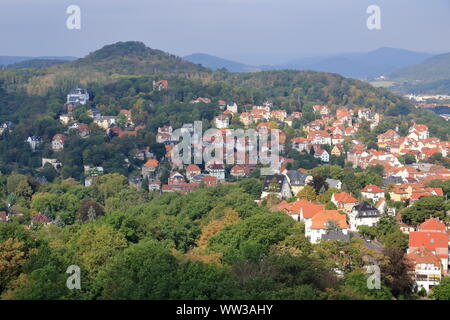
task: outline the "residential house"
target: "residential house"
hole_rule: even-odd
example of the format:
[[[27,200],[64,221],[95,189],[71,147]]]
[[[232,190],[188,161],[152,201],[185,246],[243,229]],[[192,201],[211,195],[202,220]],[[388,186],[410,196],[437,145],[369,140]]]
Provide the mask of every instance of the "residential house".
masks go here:
[[[158,128],[158,132],[156,136],[156,139],[157,143],[164,143],[172,140],[173,128],[170,126],[165,126]]]
[[[57,134],[53,137],[52,142],[52,150],[56,152],[60,151],[64,149],[64,144],[67,139],[67,138],[65,135],[61,134]]]
[[[253,123],[253,118],[251,114],[252,113],[246,112],[242,112],[240,116],[240,120],[246,127]]]
[[[98,118],[95,118],[92,122],[101,128],[105,130],[106,130],[113,126],[113,125],[117,125],[116,118],[118,117],[112,116],[102,116]]]
[[[371,109],[367,108],[360,108],[358,111],[358,118],[362,120],[363,119],[367,120],[367,121],[371,120],[372,116],[372,112]]]
[[[52,165],[55,169],[59,169],[62,165],[60,161],[56,159],[44,158],[42,158],[42,167],[45,167],[46,164],[48,164]]]
[[[309,147],[311,144],[311,139],[306,138],[302,137],[299,137],[291,139],[292,144],[292,148],[298,151],[298,152],[309,151]]]
[[[37,136],[29,136],[27,140],[26,141],[30,146],[32,151],[34,151],[41,145],[43,141],[41,137]]]
[[[287,119],[287,114],[286,110],[273,110],[271,114],[272,117],[280,121],[285,121],[286,117]]]
[[[161,189],[161,181],[157,180],[150,180],[148,184],[148,186],[149,192],[153,192],[160,191]]]
[[[234,114],[238,113],[238,106],[235,102],[231,104],[227,104],[227,105],[226,109],[232,113]]]
[[[334,188],[335,189],[339,189],[339,191],[342,187],[342,182],[340,180],[327,178],[326,181],[327,184],[330,189]]]
[[[146,178],[154,177],[159,166],[159,164],[158,160],[154,159],[149,159],[144,165],[142,168],[142,175],[145,179]]]
[[[328,132],[324,130],[320,130],[316,131],[312,131],[308,133],[308,139],[310,139],[312,144],[325,145],[331,145],[332,143],[331,134]]]
[[[313,180],[313,176],[309,174],[299,172],[299,171],[294,170],[290,170],[285,174],[288,180],[293,195],[297,195],[309,182]]]
[[[84,89],[78,87],[69,92],[71,93],[67,94],[67,104],[80,105],[85,105],[89,100],[90,99],[88,91]]]
[[[187,166],[186,171],[186,177],[188,181],[193,182],[191,181],[194,176],[202,174],[201,173],[201,171],[200,167],[194,164],[191,164]]]
[[[72,116],[68,114],[61,114],[59,117],[60,122],[64,125],[68,125],[71,120],[72,120]]]
[[[361,190],[361,193],[364,198],[373,200],[374,203],[378,202],[381,198],[384,198],[385,194],[385,190],[380,188],[380,187],[370,184],[372,185],[367,185],[366,187]]]
[[[387,143],[395,140],[399,138],[400,136],[397,132],[391,129],[389,129],[384,133],[377,136],[378,146],[381,148],[385,148],[387,145]]]
[[[277,174],[278,175],[270,175],[266,176],[263,184],[262,191],[261,199],[265,198],[271,194],[275,194],[278,197],[282,199],[288,199],[292,197],[292,194],[287,177],[286,176]]]
[[[336,210],[322,210],[314,215],[312,218],[312,223],[310,227],[310,243],[316,244],[320,242],[322,238],[322,236],[327,234],[331,230],[340,230],[344,234],[348,234],[348,226],[345,215]],[[305,227],[305,235],[306,233],[306,225]]]
[[[331,155],[333,155],[337,157],[339,157],[343,155],[344,153],[344,149],[342,145],[343,144],[335,144],[332,149],[331,151]]]
[[[413,276],[417,290],[419,291],[423,288],[428,294],[434,286],[438,285],[442,277],[443,269],[441,261],[438,257],[434,255],[432,251],[428,249],[423,246],[410,250],[407,257],[414,267]]]
[[[160,80],[158,81],[153,81],[153,90],[155,90],[159,91],[164,90],[169,88],[169,82],[166,80]]]
[[[229,127],[230,122],[228,117],[224,115],[220,115],[216,117],[215,116],[214,122],[215,120],[215,125],[217,129],[225,129]]]
[[[173,172],[168,179],[168,184],[171,185],[176,185],[183,184],[185,183],[185,179],[183,175],[178,172]]]
[[[424,140],[430,138],[428,126],[424,125],[421,125],[415,124],[410,128],[409,129],[407,137],[408,138],[418,141],[419,140]]]
[[[230,171],[230,174],[235,177],[244,177],[249,175],[250,173],[248,166],[236,165],[232,167]]]
[[[321,115],[328,115],[330,112],[330,110],[328,106],[324,105],[314,105],[313,107],[313,111]]]
[[[328,163],[330,160],[330,156],[328,152],[324,149],[318,148],[315,152],[313,157],[321,160],[321,162]]]
[[[443,272],[447,274],[448,266],[449,251],[448,246],[448,234],[441,232],[431,232],[415,231],[409,233],[409,246],[408,253],[414,252],[418,249],[424,247],[432,252],[435,256],[439,258],[441,262],[443,268]]]
[[[214,176],[216,177],[218,181],[225,181],[225,168],[223,164],[212,164],[207,168],[209,175]]]
[[[343,211],[347,213],[350,213],[353,209],[354,206],[358,204],[358,200],[357,200],[350,194],[346,192],[342,192],[340,193],[333,193],[331,200],[331,201],[338,209]]]
[[[352,210],[349,214],[349,222],[351,231],[358,231],[358,226],[368,226],[370,227],[375,225],[379,220],[381,215],[378,209],[372,205],[366,202],[362,202],[354,206]]]
[[[85,165],[84,168],[84,175],[87,176],[94,177],[98,176],[103,175],[104,171],[104,168],[101,166],[94,167],[94,166]]]
[[[142,188],[142,183],[143,181],[142,177],[138,176],[132,176],[128,178],[129,185],[134,188],[138,190],[141,190]]]
[[[31,222],[31,226],[33,226],[37,224],[42,224],[47,225],[51,223],[51,220],[46,216],[44,214],[38,213],[38,214],[33,217],[32,216]]]

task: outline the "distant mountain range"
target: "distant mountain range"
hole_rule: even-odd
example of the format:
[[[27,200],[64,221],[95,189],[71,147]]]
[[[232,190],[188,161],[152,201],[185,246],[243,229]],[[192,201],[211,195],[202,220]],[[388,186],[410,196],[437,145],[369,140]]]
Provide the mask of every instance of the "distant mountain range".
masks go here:
[[[0,56],[0,67],[3,66],[3,67],[32,60],[51,60],[68,61],[72,61],[78,59],[77,57],[69,56],[64,56],[60,57],[56,56],[42,56],[38,57],[20,56]]]
[[[257,72],[263,70],[259,67],[252,66],[237,62],[229,60],[206,54],[197,53],[183,57],[183,59],[195,64],[199,64],[210,69],[215,70],[222,69],[224,68],[231,72],[235,72],[239,73],[246,72]]]
[[[195,54],[183,58],[189,61],[215,70],[225,68],[232,72],[248,72],[266,70],[288,69],[297,70],[310,70],[315,71],[337,73],[347,77],[363,79],[371,79],[383,75],[387,75],[399,69],[419,63],[433,56],[432,54],[416,52],[402,49],[388,48],[382,48],[365,53],[353,53],[303,58],[295,60],[282,64],[270,66],[251,66],[244,64],[205,54]]]
[[[55,59],[30,59],[32,60],[27,60],[8,65],[4,68],[9,69],[24,69],[31,68],[42,69],[47,68],[52,66],[67,63],[71,61],[69,60]]]

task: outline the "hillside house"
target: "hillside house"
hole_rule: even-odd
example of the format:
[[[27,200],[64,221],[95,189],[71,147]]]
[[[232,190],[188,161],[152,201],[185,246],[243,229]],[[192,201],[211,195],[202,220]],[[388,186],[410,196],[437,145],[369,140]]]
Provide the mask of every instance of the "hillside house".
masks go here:
[[[349,213],[349,217],[350,231],[358,231],[358,226],[368,226],[370,227],[375,225],[379,220],[381,215],[378,209],[372,205],[366,202],[362,202],[353,207],[352,211]]]
[[[287,177],[283,175],[269,175],[266,176],[263,184],[262,191],[261,199],[265,198],[271,194],[275,195],[281,199],[288,199],[292,197],[292,194]]]
[[[312,223],[310,227],[310,242],[314,244],[318,243],[322,240],[322,236],[327,234],[331,230],[337,230],[341,231],[344,235],[348,234],[348,226],[345,215],[336,210],[322,210],[314,215],[312,218]],[[306,225],[305,228],[305,235],[306,233]]]
[[[52,150],[56,152],[58,152],[64,149],[64,143],[66,142],[67,138],[65,135],[61,134],[57,134],[53,137],[52,142]]]
[[[70,91],[70,92],[67,96],[67,104],[71,104],[76,106],[79,105],[85,105],[89,100],[90,99],[88,91],[79,87],[78,87]]]

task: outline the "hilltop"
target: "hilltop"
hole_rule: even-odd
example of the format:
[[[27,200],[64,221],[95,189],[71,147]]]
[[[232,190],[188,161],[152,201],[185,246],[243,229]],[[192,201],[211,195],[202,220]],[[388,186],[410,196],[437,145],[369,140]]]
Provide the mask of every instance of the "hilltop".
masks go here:
[[[210,70],[201,66],[186,61],[181,58],[163,51],[146,47],[143,42],[129,41],[107,45],[102,48],[91,53],[85,57],[68,63],[57,65],[44,69],[39,70],[34,73],[29,70],[12,71],[14,70],[3,71],[0,75],[0,80],[4,80],[7,86],[12,80],[15,87],[17,78],[21,79],[19,86],[31,94],[43,94],[53,87],[64,86],[64,90],[78,84],[86,85],[89,83],[105,83],[113,81],[118,78],[125,77],[151,75],[165,75],[182,74],[188,77],[195,77],[210,73]]]

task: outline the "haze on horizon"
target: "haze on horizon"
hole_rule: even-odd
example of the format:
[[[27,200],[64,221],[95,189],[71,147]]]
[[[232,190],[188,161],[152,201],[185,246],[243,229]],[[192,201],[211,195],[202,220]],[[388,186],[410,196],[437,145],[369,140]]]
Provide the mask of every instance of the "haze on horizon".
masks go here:
[[[107,44],[130,40],[143,41],[147,46],[182,56],[194,53],[205,53],[250,64],[275,64],[302,57],[330,55],[340,53],[369,51],[382,47],[391,47],[431,53],[450,52],[450,44],[447,40],[450,29],[450,0],[435,0],[426,2],[422,0],[261,0],[126,0],[0,0],[0,36],[3,41],[0,47],[0,55],[29,56],[83,56]],[[81,6],[82,30],[67,30],[66,25],[66,10],[69,5]],[[381,7],[382,30],[371,30],[366,28],[367,7],[374,4]]]

